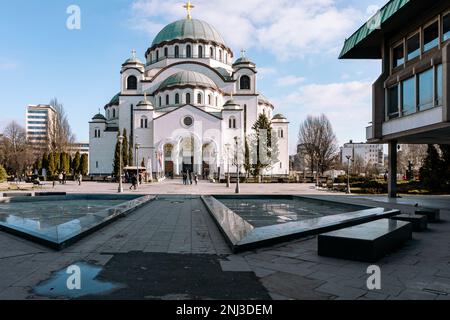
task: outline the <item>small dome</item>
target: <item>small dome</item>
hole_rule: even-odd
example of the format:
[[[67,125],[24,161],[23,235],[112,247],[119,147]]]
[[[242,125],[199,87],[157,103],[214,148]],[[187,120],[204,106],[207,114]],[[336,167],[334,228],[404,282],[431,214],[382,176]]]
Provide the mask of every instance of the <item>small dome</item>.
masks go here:
[[[126,60],[123,64],[123,65],[130,64],[139,64],[143,65],[143,64],[139,59],[135,58],[130,58]]]
[[[283,115],[281,114],[278,114],[274,115],[272,119],[277,120],[284,120],[288,119]]]
[[[198,87],[204,87],[208,88],[217,89],[217,85],[208,77],[200,73],[192,71],[183,71],[174,74],[170,76],[162,82],[158,89],[160,91],[164,89],[176,86],[190,85]]]
[[[234,66],[241,64],[252,65],[254,67],[255,65],[249,58],[244,56],[244,57],[239,58],[233,63],[233,67]]]
[[[105,116],[100,113],[96,114],[92,119],[93,120],[98,120],[105,121],[107,120]]]
[[[225,45],[223,38],[215,28],[206,22],[196,19],[182,19],[174,22],[168,25],[161,30],[155,38],[152,44],[152,47],[158,45],[162,43],[167,42],[174,40],[182,40],[186,39],[199,40],[203,40],[213,42],[220,45]]]
[[[119,96],[120,98],[120,93],[117,94],[112,98],[108,104],[108,106],[117,105],[119,105],[120,100]]]
[[[136,106],[138,108],[152,109],[154,108],[152,103],[148,100],[142,100],[144,101],[140,101]]]
[[[236,103],[233,99],[231,99],[227,101],[226,102],[223,106],[224,109],[236,109],[240,108],[240,105]]]

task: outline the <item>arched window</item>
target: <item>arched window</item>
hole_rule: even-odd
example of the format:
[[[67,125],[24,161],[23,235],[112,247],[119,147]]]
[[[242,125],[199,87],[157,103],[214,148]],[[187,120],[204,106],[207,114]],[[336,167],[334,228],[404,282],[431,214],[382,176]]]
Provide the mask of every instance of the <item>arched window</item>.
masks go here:
[[[229,54],[225,53],[225,63],[228,64],[228,55]]]
[[[156,62],[160,61],[159,60],[159,50],[157,50],[156,53]]]
[[[214,48],[212,47],[210,47],[210,58],[214,58]]]
[[[219,50],[219,61],[222,61],[222,50]]]
[[[208,105],[212,105],[212,96],[211,93],[208,97]]]
[[[250,90],[250,77],[246,75],[243,75],[240,79],[240,89],[243,90]]]
[[[161,108],[162,104],[162,98],[160,95],[159,100],[159,105]]]
[[[132,75],[127,78],[127,90],[136,90],[137,88],[137,78],[134,76]]]
[[[203,48],[200,44],[198,47],[198,56],[199,58],[203,58]]]
[[[191,97],[190,93],[186,93],[186,104],[190,104],[191,102]]]
[[[166,46],[164,49],[164,55],[167,59],[168,55],[168,49]]]
[[[202,97],[201,93],[198,93],[197,98],[197,104],[202,104]]]
[[[113,117],[115,120],[116,116],[116,111],[113,107]]]
[[[179,58],[179,46],[175,46],[175,58]]]
[[[169,105],[170,104],[170,100],[169,95],[166,95],[166,105]]]
[[[281,129],[279,129],[279,138],[284,138],[284,131]]]
[[[147,117],[143,116],[140,120],[140,127],[143,128],[148,128],[148,121]]]
[[[179,95],[177,92],[175,95],[175,104],[179,104],[180,102]]]
[[[192,54],[191,49],[191,45],[187,45],[186,48],[186,56],[187,58],[191,58]]]

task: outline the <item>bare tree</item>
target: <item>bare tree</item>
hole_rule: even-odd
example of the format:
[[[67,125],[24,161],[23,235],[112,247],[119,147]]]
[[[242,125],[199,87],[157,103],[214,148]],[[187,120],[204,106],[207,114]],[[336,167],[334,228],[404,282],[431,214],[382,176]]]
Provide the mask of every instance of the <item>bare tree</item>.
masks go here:
[[[330,122],[326,116],[323,114],[317,117],[308,116],[300,126],[298,138],[299,150],[307,160],[309,163],[312,175],[315,169],[322,173],[331,167],[332,164],[337,160],[338,152],[337,141]]]
[[[14,120],[5,128],[3,137],[0,142],[0,160],[9,173],[18,175],[24,173],[34,161],[33,153],[27,142],[25,129],[16,122]]]
[[[56,97],[50,101],[50,105],[55,109],[56,115],[54,120],[49,123],[49,151],[54,152],[68,152],[69,146],[75,141],[75,137],[71,130],[67,115],[64,108],[63,104],[58,101]]]
[[[422,166],[425,158],[427,154],[427,145],[417,144],[412,144],[406,145],[400,145],[400,150],[398,153],[398,168],[401,173],[405,173],[408,168],[409,162],[411,162],[413,171],[414,169],[417,173]]]

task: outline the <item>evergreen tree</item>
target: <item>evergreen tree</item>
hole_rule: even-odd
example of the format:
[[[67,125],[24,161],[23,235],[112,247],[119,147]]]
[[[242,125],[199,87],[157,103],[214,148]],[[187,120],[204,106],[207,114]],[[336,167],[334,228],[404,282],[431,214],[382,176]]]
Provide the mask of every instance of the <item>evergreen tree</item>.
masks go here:
[[[422,167],[420,170],[420,177],[421,181],[424,185],[426,187],[431,191],[440,191],[442,184],[442,180],[441,173],[442,163],[438,151],[435,146],[436,145],[429,144],[427,150],[427,155],[425,159]]]
[[[55,154],[51,152],[48,158],[48,174],[50,177],[55,175],[57,172],[57,167],[55,159]]]
[[[273,134],[270,120],[264,114],[260,114],[257,120],[252,128],[254,131],[252,138],[251,144],[253,148],[252,152],[250,159],[252,163],[252,170],[255,177],[259,176],[263,170],[271,166],[278,161],[277,159],[279,154],[278,149],[278,145],[276,139],[276,135]]]
[[[124,141],[123,139],[122,151],[123,167],[125,167],[129,165],[131,165],[131,163],[129,163],[129,147],[128,142],[127,131],[124,127],[123,133]]]
[[[61,171],[66,171],[64,172],[68,173],[70,172],[70,168],[69,155],[66,153],[61,153]]]
[[[80,169],[81,159],[79,151],[77,151],[74,157],[72,164],[73,171],[75,175],[80,173]]]
[[[55,170],[54,173],[55,171],[54,175],[57,172],[61,172],[61,167],[60,154],[55,152],[53,154],[53,161],[55,166]]]
[[[133,137],[134,136],[130,135],[129,140],[129,145],[128,160],[128,164],[131,166],[133,163]]]
[[[44,153],[42,157],[42,168],[46,170],[47,171],[48,171],[49,161],[49,157],[47,153]]]
[[[0,167],[0,183],[6,181],[7,179],[7,173],[5,169],[1,164]]]
[[[88,173],[88,166],[89,168],[88,160],[88,156],[87,154],[83,154],[81,157],[81,162],[80,171],[83,176],[86,176]]]
[[[114,155],[113,170],[113,174],[115,177],[119,177],[120,165],[120,145],[118,137],[119,137],[120,133],[118,133],[116,142]]]
[[[244,164],[244,168],[246,171],[246,178],[250,178],[249,177],[251,173],[251,169],[250,154],[250,150],[247,137],[245,137],[245,144]]]
[[[442,175],[443,187],[445,191],[450,191],[450,144],[445,144],[447,145],[439,145],[442,154],[441,169]]]

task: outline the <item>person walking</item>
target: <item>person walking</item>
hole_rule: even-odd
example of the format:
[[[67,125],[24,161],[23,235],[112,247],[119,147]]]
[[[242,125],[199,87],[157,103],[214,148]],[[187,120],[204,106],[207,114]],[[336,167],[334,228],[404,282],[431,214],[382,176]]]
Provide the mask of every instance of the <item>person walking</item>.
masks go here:
[[[198,185],[198,177],[197,173],[194,173],[194,177],[195,185]]]
[[[81,172],[78,176],[78,185],[81,186],[82,182],[82,176]]]
[[[185,171],[183,171],[182,174],[183,181],[183,185],[184,185],[188,184],[186,183],[187,179],[187,175]]]
[[[132,183],[130,187],[130,191],[133,187],[135,191],[136,189],[137,191],[137,180],[138,182],[136,175],[133,175],[131,179],[131,183]]]
[[[63,174],[61,171],[58,176],[59,183],[62,184],[63,180]]]

